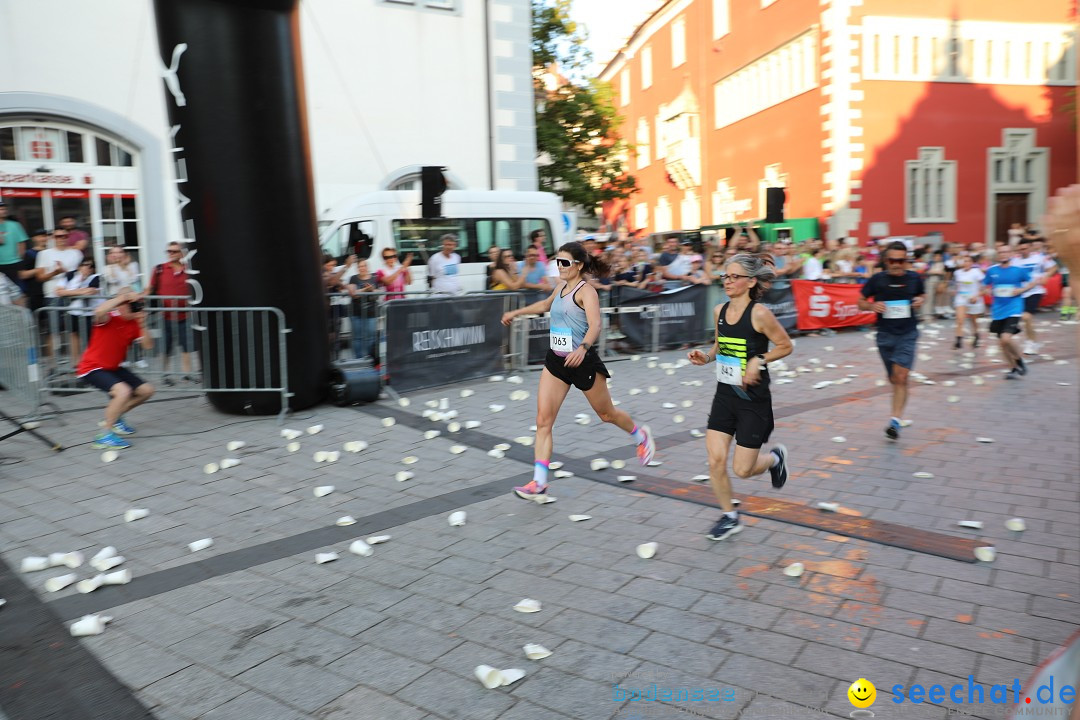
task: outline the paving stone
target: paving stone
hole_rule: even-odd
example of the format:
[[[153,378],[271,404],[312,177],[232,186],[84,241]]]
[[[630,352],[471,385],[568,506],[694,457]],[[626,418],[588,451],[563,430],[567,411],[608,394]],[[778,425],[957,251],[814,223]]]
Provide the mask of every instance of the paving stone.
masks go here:
[[[729,653],[672,635],[654,631],[631,651],[631,655],[650,662],[705,676],[709,676],[726,658]]]
[[[353,652],[336,660],[326,668],[342,676],[389,693],[394,693],[431,670],[429,666],[416,660],[412,660],[371,645],[363,645]]]
[[[424,662],[430,662],[459,644],[461,640],[450,637],[446,634],[431,630],[407,621],[394,618],[389,618],[355,636],[357,641],[378,646]]]
[[[311,716],[293,709],[256,691],[249,691],[229,702],[219,706],[202,716],[202,720],[236,720],[240,718],[257,718],[261,720],[303,720]]]
[[[260,633],[268,629],[257,626],[235,634],[219,629],[210,629],[174,644],[169,648],[194,662],[205,665],[226,676],[235,676],[261,663],[277,654],[276,650],[269,648],[253,640]]]
[[[299,620],[291,620],[256,636],[261,644],[300,659],[311,665],[324,666],[345,655],[355,649],[355,642],[343,635],[328,631]]]
[[[924,639],[915,639],[901,635],[880,630],[873,630],[863,649],[865,653],[917,667],[964,676],[975,672],[977,653]]]
[[[291,706],[295,706],[306,712],[311,712],[342,695],[354,686],[353,682],[328,672],[324,669],[284,655],[278,655],[236,676],[237,680]]]
[[[425,716],[425,712],[382,693],[365,687],[357,687],[316,711],[312,716],[321,720],[367,720],[371,718],[378,718],[386,720],[419,720]]]
[[[197,717],[243,694],[246,688],[200,667],[191,666],[147,686],[146,692],[158,699],[165,706],[179,709],[193,717]]]
[[[103,663],[119,680],[132,689],[142,689],[159,680],[167,677],[191,665],[191,662],[173,651],[160,649],[147,644],[127,648],[124,652],[113,654],[103,658]]]

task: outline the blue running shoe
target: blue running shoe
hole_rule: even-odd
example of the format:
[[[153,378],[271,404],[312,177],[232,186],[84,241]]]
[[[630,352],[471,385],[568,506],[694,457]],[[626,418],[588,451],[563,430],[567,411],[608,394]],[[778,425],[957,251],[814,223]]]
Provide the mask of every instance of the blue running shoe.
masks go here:
[[[895,440],[899,438],[901,426],[898,421],[891,418],[889,423],[885,429],[885,435],[890,439]]]
[[[129,448],[131,444],[112,432],[105,432],[99,434],[92,444],[92,447],[96,449],[122,449]]]
[[[113,426],[112,430],[115,434],[123,436],[131,435],[135,433],[135,429],[126,422],[122,416]]]

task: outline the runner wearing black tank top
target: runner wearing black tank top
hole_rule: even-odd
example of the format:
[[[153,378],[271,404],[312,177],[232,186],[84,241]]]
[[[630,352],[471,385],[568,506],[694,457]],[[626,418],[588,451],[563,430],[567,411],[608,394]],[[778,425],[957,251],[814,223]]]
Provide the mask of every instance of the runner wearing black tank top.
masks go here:
[[[762,283],[769,283],[775,276],[774,268],[763,255],[740,254],[733,257],[720,277],[730,301],[714,308],[715,343],[710,353],[692,350],[687,356],[694,365],[715,364],[717,383],[706,436],[711,486],[724,513],[707,535],[710,539],[721,540],[742,530],[732,499],[731,482],[726,468],[732,438],[736,441],[732,469],[739,478],[748,478],[770,470],[773,488],[782,488],[788,477],[786,447],[778,444],[762,457],[760,448],[769,438],[774,426],[767,363],[787,356],[793,351],[790,338],[770,310],[755,301],[764,290]]]

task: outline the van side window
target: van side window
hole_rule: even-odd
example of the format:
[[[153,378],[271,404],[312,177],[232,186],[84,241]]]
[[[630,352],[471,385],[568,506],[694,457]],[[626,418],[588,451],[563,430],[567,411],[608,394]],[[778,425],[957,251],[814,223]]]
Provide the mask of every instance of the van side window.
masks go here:
[[[443,219],[396,219],[392,221],[395,246],[400,256],[413,252],[413,266],[426,265],[427,257],[441,251],[441,237],[450,232],[458,237],[458,252],[462,257],[464,262],[468,262],[468,249],[471,243],[468,231],[468,220],[445,218]]]
[[[362,220],[349,224],[347,245],[345,254],[355,254],[360,259],[368,259],[371,255],[375,239],[375,221]]]
[[[521,230],[520,249],[519,256],[524,257],[525,248],[530,244],[529,239],[532,232],[536,230],[544,230],[546,238],[544,245],[545,252],[549,258],[554,257],[555,253],[555,248],[552,230],[548,221],[544,219],[523,219],[521,222]]]
[[[487,251],[494,245],[513,250],[517,256],[520,251],[514,239],[516,235],[515,231],[520,221],[514,219],[485,219],[476,221],[476,229],[478,261],[487,262]]]

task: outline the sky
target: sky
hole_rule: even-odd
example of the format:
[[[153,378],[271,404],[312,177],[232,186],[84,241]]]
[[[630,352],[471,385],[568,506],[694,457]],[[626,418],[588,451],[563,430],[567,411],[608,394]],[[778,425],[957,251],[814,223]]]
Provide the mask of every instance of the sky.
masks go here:
[[[589,38],[586,44],[594,56],[593,75],[597,75],[622,47],[629,35],[658,7],[662,4],[662,0],[573,0],[571,15],[575,21],[587,27]]]

